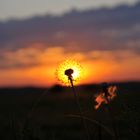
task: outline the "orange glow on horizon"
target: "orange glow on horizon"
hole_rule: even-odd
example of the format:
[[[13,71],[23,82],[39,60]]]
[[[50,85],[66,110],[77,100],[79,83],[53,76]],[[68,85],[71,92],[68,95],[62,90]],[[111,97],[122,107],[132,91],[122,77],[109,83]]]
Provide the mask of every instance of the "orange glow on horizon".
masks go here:
[[[80,65],[78,68],[74,67],[75,71],[73,77],[78,77],[81,75],[80,81],[76,80],[78,84],[87,84],[106,81],[108,82],[113,81],[137,80],[140,80],[140,76],[139,74],[140,70],[140,66],[135,63],[140,61],[140,56],[131,51],[124,51],[126,52],[118,51],[114,52],[108,51],[102,51],[80,52],[75,52],[67,51],[67,49],[60,47],[51,47],[53,48],[48,48],[44,50],[38,50],[38,48],[35,48],[18,50],[17,52],[8,53],[4,54],[8,61],[2,63],[8,67],[0,70],[0,87],[7,86],[52,86],[56,84],[61,84],[56,78],[55,72],[58,66],[65,58],[70,58],[75,60],[79,62],[82,66],[83,72],[79,71]],[[63,81],[69,81],[65,75],[62,79],[66,79]],[[63,70],[61,74],[65,74]],[[70,67],[65,66],[65,69]]]

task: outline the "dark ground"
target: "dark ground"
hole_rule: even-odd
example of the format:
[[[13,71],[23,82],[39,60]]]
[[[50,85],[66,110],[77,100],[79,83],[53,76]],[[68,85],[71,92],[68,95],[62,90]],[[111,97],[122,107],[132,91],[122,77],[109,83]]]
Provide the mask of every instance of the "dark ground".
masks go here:
[[[79,113],[74,96],[72,93],[71,88],[62,87],[58,86],[54,86],[54,87],[50,89],[40,88],[12,88],[0,89],[0,140],[87,140],[86,133],[81,118],[79,118]],[[80,98],[80,102],[84,115],[89,120],[86,120],[91,140],[118,140],[140,140],[140,109],[139,111],[140,103],[140,82],[130,82],[126,83],[114,83],[118,86],[117,97],[107,106],[103,106],[98,110],[94,110],[94,101],[93,99],[94,95],[100,91],[100,85],[87,85],[76,87],[76,91]],[[110,111],[108,112],[107,107]]]

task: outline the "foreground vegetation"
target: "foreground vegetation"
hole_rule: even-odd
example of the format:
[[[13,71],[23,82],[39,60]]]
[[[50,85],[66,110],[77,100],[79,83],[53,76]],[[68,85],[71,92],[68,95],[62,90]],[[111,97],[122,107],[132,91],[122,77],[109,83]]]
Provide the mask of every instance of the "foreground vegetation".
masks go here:
[[[74,96],[71,91],[71,88],[65,87],[61,87],[57,85],[50,89],[42,88],[12,88],[0,89],[0,140],[86,140],[86,136],[84,128],[80,118],[78,109],[74,99]],[[94,97],[100,90],[100,85],[87,85],[76,87],[77,94],[79,95],[81,106],[83,110],[84,117],[85,117],[91,139],[100,140],[110,139],[129,140],[139,140],[140,120],[140,113],[139,109],[140,105],[140,82],[131,82],[129,83],[115,83],[118,88],[117,96],[114,101],[109,104],[110,113],[112,114],[112,118],[103,106],[97,110],[94,109],[95,102],[94,101]],[[117,133],[117,138],[114,137],[114,131],[112,125],[112,121]]]

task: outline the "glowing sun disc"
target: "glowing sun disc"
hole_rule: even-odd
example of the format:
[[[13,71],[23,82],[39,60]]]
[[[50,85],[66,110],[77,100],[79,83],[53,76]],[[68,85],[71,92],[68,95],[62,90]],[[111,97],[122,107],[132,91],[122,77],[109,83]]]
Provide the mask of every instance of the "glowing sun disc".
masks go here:
[[[72,69],[74,71],[72,75],[74,84],[78,84],[78,82],[81,78],[83,74],[83,69],[81,65],[77,61],[70,59],[68,59],[66,60],[61,63],[60,64],[56,70],[56,75],[57,79],[63,83],[63,84],[68,85],[70,84],[68,78],[67,74],[66,76],[65,74],[65,70],[70,69]]]

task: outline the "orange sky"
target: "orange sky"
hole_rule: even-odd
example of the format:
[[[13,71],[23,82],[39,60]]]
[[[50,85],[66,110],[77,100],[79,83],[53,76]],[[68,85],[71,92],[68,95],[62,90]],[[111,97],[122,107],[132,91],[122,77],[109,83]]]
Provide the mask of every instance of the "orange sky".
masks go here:
[[[3,22],[0,22],[0,87],[15,86],[52,86],[55,84],[62,84],[57,80],[55,72],[59,64],[68,58],[76,60],[81,63],[81,64],[84,69],[84,75],[78,84],[81,84],[107,82],[136,81],[140,80],[140,64],[139,66],[140,58],[140,24],[139,15],[140,3],[136,3],[135,5],[120,5],[116,7],[109,8],[89,9],[81,11],[77,9],[71,11],[60,16],[52,15],[37,16],[25,19],[16,19]]]
[[[61,47],[51,47],[42,49],[38,49],[38,47],[34,47],[32,46],[27,48],[23,48],[13,52],[6,52],[5,55],[7,59],[7,61],[8,62],[3,62],[3,66],[6,63],[7,68],[3,69],[0,69],[0,85],[1,87],[6,86],[51,86],[55,84],[62,84],[57,81],[57,79],[55,73],[56,69],[60,62],[61,62],[67,58],[72,58],[76,60],[81,63],[81,64],[84,69],[84,75],[79,83],[81,84],[97,82],[111,81],[115,81],[140,80],[140,74],[139,76],[140,69],[140,65],[138,65],[138,62],[140,62],[140,56],[134,52],[130,50],[120,51],[119,50],[115,51],[91,51],[81,52],[79,51],[75,52],[69,51]]]

